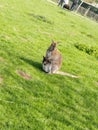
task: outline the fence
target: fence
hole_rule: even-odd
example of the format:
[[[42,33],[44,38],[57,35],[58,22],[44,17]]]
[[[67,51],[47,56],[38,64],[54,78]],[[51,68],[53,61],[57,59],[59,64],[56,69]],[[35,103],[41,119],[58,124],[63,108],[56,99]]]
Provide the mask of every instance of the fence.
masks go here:
[[[95,6],[89,3],[82,1],[79,3],[80,4],[76,6],[75,12],[79,13],[84,16],[94,20],[97,22],[98,22],[98,7]],[[71,7],[72,1],[71,0],[70,0],[69,4],[70,4]],[[58,2],[58,0],[57,0],[53,0],[51,1]]]
[[[81,2],[78,6],[76,10],[76,12],[80,13],[82,15],[90,18],[97,21],[98,23],[98,8],[91,4],[83,1],[81,1]]]

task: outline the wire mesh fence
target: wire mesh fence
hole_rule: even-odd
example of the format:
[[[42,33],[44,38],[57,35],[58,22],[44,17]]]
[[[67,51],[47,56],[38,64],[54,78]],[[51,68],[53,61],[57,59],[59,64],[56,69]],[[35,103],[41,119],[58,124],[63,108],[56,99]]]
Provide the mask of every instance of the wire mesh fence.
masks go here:
[[[83,16],[84,16],[96,21],[97,23],[98,21],[98,7],[95,6],[89,3],[82,1],[80,1],[80,2],[76,7],[74,10],[76,12],[82,15]],[[72,4],[72,1],[70,0],[69,4],[70,8]],[[59,1],[57,0],[52,0],[52,1],[57,3]]]

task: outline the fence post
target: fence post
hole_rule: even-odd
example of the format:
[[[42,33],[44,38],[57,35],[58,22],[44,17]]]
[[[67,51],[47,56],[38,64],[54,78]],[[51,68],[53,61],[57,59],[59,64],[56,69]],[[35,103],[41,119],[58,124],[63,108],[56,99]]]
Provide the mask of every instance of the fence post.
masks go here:
[[[76,10],[76,14],[83,3],[83,1],[81,1],[81,2],[77,9]]]
[[[90,5],[84,14],[84,16],[88,16],[87,15],[91,7]]]

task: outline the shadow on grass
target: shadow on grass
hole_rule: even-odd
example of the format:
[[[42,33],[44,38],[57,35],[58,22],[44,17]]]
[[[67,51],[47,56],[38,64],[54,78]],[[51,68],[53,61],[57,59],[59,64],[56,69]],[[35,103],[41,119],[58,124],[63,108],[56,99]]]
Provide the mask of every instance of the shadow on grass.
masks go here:
[[[42,64],[38,62],[32,60],[22,57],[20,57],[20,59],[27,63],[31,65],[35,68],[41,71],[43,71],[42,68]]]

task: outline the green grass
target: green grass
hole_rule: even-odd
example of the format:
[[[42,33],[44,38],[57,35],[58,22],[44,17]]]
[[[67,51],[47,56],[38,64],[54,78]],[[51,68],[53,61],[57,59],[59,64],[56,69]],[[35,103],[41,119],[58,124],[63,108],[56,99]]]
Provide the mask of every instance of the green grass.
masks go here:
[[[44,0],[0,0],[0,81],[0,130],[98,130],[98,58],[94,55],[89,55],[85,50],[83,51],[74,45],[85,45],[87,49],[90,46],[96,49],[97,53],[98,43],[98,24],[86,18],[84,18],[74,13],[60,8]],[[60,42],[58,48],[61,52],[63,57],[63,63],[61,69],[61,71],[67,72],[81,77],[79,79],[75,79],[70,77],[58,75],[49,75],[43,72],[41,63],[43,55],[45,55],[46,50],[50,44],[52,39]],[[31,80],[27,80],[17,74],[17,73],[20,70],[24,72],[31,76]]]

